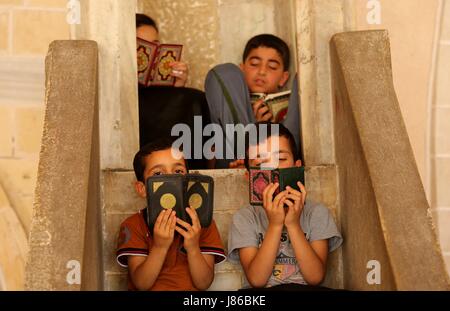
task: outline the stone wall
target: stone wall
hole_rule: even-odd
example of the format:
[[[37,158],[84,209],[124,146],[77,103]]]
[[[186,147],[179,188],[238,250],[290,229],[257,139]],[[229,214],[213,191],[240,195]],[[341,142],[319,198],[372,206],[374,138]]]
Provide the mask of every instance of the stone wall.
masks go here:
[[[444,254],[447,266],[447,269],[450,273],[450,191],[447,190],[450,188],[450,141],[449,137],[450,129],[450,38],[450,1],[443,1],[442,3],[440,20],[437,38],[435,72],[433,91],[433,102],[430,108],[430,131],[429,135],[430,143],[430,204],[433,209],[433,214],[440,237],[442,250]]]
[[[139,10],[155,19],[159,28],[161,39],[164,42],[182,43],[184,46],[182,59],[189,64],[190,72],[187,86],[203,89],[205,76],[210,68],[217,64],[228,62],[239,64],[242,60],[242,54],[246,41],[256,34],[265,33],[272,33],[276,34],[286,41],[290,46],[293,57],[291,71],[295,73],[295,60],[296,48],[294,31],[295,27],[294,4],[293,0],[278,1],[272,0],[203,0],[192,3],[187,1],[139,0]]]
[[[0,191],[5,194],[0,196],[1,211],[0,216],[0,236],[10,238],[0,243],[5,246],[0,251],[0,272],[3,276],[4,284],[0,284],[3,289],[23,290],[25,255],[28,248],[27,241],[32,215],[32,209],[41,141],[44,113],[44,82],[45,78],[44,59],[49,43],[56,39],[69,39],[70,30],[66,20],[66,0],[0,0]]]

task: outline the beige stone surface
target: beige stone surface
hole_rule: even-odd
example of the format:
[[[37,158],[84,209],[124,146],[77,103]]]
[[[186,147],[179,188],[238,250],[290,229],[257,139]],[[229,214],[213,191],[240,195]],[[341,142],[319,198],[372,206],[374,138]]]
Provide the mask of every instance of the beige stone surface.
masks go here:
[[[249,0],[245,1],[235,0],[228,0],[226,1],[219,1],[219,5],[217,9],[220,25],[219,29],[220,55],[220,62],[229,62],[237,64],[242,63],[242,56],[245,45],[248,39],[255,35],[262,33],[277,33],[276,29],[275,20],[274,0]],[[278,11],[283,11],[283,4],[278,5]],[[285,3],[290,1],[284,1]]]
[[[23,4],[23,0],[0,0],[0,5],[7,5],[5,6],[12,5],[19,5]]]
[[[16,132],[15,140],[16,142],[16,152],[21,153],[32,153],[36,154],[40,151],[44,116],[44,111],[43,107],[27,107],[23,108],[17,108],[15,112]]]
[[[9,40],[9,30],[10,32],[9,25],[9,16],[8,12],[1,12],[0,10],[0,54],[6,53],[8,49],[9,45],[8,38]]]
[[[449,282],[443,259],[431,219],[431,214],[420,179],[414,157],[393,85],[388,33],[384,31],[342,33],[334,36],[331,43],[333,64],[335,101],[336,154],[339,173],[339,182],[341,206],[341,223],[346,242],[343,248],[344,278],[345,289],[397,289],[402,290],[449,289]],[[366,263],[374,258],[381,263],[382,281],[380,285],[369,285],[366,281]]]
[[[443,1],[443,20],[441,28],[441,40],[443,40],[450,41],[450,3],[448,1]]]
[[[207,0],[191,2],[187,1],[175,1],[155,0],[153,1],[141,1],[144,13],[154,18],[158,25],[160,32],[160,38],[162,42],[183,44],[182,60],[189,64],[189,77],[187,85],[188,86],[203,90],[204,86],[204,79],[208,71],[211,67],[219,62],[219,57],[221,48],[218,34],[219,30],[217,0]]]
[[[450,252],[450,228],[448,225],[450,222],[450,209],[446,208],[441,208],[436,212],[437,218],[437,229],[439,233],[440,237],[440,242],[442,251],[445,252]]]
[[[0,157],[8,157],[12,156],[13,152],[13,141],[14,137],[13,126],[13,111],[10,107],[4,106],[0,106],[0,122],[1,126],[0,137]]]
[[[332,121],[332,102],[330,82],[329,40],[333,34],[344,31],[343,5],[342,1],[332,1],[320,0],[310,1],[296,0],[296,8],[298,55],[300,77],[299,82],[301,105],[301,109],[303,146],[306,166],[312,166],[334,164],[334,147]]]
[[[26,0],[25,2],[27,6],[40,7],[45,8],[49,7],[50,8],[63,8],[65,9],[68,2],[68,0]]]
[[[2,184],[9,198],[12,207],[17,215],[24,230],[28,235],[31,224],[32,218],[32,208],[34,193],[34,188],[36,183],[37,169],[37,159],[18,159],[4,158],[0,160],[0,184]]]
[[[86,224],[93,223],[87,217],[93,218],[91,210],[99,207],[90,205],[99,196],[93,190],[99,183],[99,171],[93,171],[95,161],[98,154],[94,154],[95,149],[95,118],[97,106],[97,44],[91,41],[55,41],[50,46],[46,61],[46,108],[43,141],[40,157],[36,193],[36,200],[30,237],[30,249],[26,269],[26,288],[37,290],[78,290],[82,287],[78,284],[69,284],[66,279],[69,270],[66,263],[75,259],[83,269],[84,276],[87,270],[95,275],[98,271],[96,266],[84,266],[85,247],[91,246],[85,242]],[[82,286],[89,289],[89,283]],[[68,75],[73,79],[67,79]]]
[[[3,288],[5,290],[24,290],[24,276],[26,255],[28,251],[27,236],[21,225],[19,220],[13,209],[4,201],[0,203],[0,244],[2,248],[0,252],[0,268],[4,278],[0,282],[4,281]],[[0,186],[0,197],[5,197],[2,189]]]
[[[450,45],[440,45],[438,52],[437,68],[436,81],[436,96],[435,105],[445,105],[450,106],[450,90],[448,86],[450,85],[450,74],[449,76],[450,68]],[[448,18],[450,21],[450,16]]]
[[[433,111],[435,120],[434,127],[434,148],[431,149],[432,154],[450,154],[450,106],[446,107],[435,107]]]
[[[75,27],[74,35],[76,39],[97,41],[99,49],[99,115],[100,137],[101,169],[131,169],[133,158],[139,144],[138,118],[136,42],[135,23],[136,1],[110,0],[106,1],[90,0],[80,1],[81,7],[81,24]]]
[[[432,64],[432,55],[437,14],[438,0],[432,0],[425,2],[418,0],[380,0],[381,12],[381,24],[368,25],[366,18],[369,11],[366,7],[367,1],[355,1],[357,16],[356,30],[377,29],[387,29],[389,33],[391,44],[393,80],[401,111],[412,147],[422,181],[426,180],[426,151],[427,108],[429,104],[429,83]]]
[[[450,192],[448,186],[449,179],[450,173],[450,161],[446,158],[435,158],[434,165],[434,169],[435,187],[433,187],[432,195],[432,201],[436,207],[450,207]]]
[[[13,35],[13,53],[18,54],[45,54],[51,41],[58,40],[68,39],[70,35],[70,28],[66,20],[66,12],[59,12],[35,10],[14,10],[12,15],[14,32]]]

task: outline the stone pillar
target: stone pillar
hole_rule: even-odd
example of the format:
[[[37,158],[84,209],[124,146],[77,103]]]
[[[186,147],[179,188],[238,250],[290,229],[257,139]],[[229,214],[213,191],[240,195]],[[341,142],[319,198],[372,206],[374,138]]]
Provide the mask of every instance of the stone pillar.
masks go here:
[[[75,28],[75,39],[92,40],[97,42],[99,50],[99,112],[101,169],[131,169],[133,157],[139,146],[138,113],[137,82],[136,40],[135,23],[136,1],[110,0],[81,0],[81,24]]]
[[[309,166],[315,165],[335,164],[333,130],[333,116],[330,71],[329,42],[333,34],[344,31],[347,26],[351,26],[351,4],[346,0],[296,0],[296,8],[298,59],[298,70],[300,74],[299,85],[301,102],[302,134],[305,164]]]
[[[98,164],[99,156],[96,146],[98,142],[97,115],[97,44],[92,41],[72,41],[54,41],[50,46],[46,61],[46,106],[44,128],[38,171],[38,175],[29,245],[30,249],[26,267],[26,288],[30,290],[77,290],[81,288],[98,289],[100,267],[95,259],[101,251],[98,220],[99,174]],[[89,285],[82,281],[82,275],[89,275]],[[94,249],[91,253],[87,253],[90,249]]]
[[[336,157],[338,165],[338,177],[340,190],[342,231],[346,240],[343,246],[344,276],[345,289],[358,290],[449,290],[449,282],[438,241],[432,224],[431,213],[420,178],[393,84],[389,39],[387,31],[359,31],[336,34],[331,41],[331,48],[333,75],[333,87],[335,98],[335,123]],[[370,283],[369,268],[378,270],[381,276],[378,282]]]

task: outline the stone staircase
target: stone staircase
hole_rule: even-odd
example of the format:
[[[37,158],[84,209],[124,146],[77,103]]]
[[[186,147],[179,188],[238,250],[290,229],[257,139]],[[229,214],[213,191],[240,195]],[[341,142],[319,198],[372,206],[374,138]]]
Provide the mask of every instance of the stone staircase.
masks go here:
[[[337,34],[331,40],[331,55],[333,102],[333,120],[329,120],[333,130],[333,146],[328,146],[335,154],[331,164],[321,165],[320,161],[306,153],[306,184],[310,199],[321,202],[330,208],[344,237],[344,245],[330,255],[325,286],[355,290],[449,290],[449,281],[425,196],[393,86],[388,34],[384,31],[363,31]],[[121,290],[126,288],[126,273],[115,261],[115,246],[120,222],[146,204],[135,195],[133,187],[134,177],[129,168],[132,162],[115,169],[108,169],[101,160],[111,155],[99,154],[101,137],[118,134],[104,131],[109,123],[99,124],[99,120],[107,107],[99,110],[97,103],[99,96],[97,62],[98,50],[95,41],[72,41],[52,42],[46,61],[46,113],[36,192],[36,199],[29,243],[30,249],[26,270],[26,288],[34,290]],[[227,231],[233,213],[248,202],[247,183],[244,170],[215,170],[200,172],[213,176],[215,181],[215,218],[226,246]],[[210,290],[234,290],[241,287],[243,274],[239,266],[224,263],[217,266],[215,280]],[[367,283],[368,263],[374,260],[380,264],[382,283],[373,284]],[[301,124],[313,125],[322,116],[315,114],[313,103],[302,101],[302,105],[312,108],[301,117],[309,120]],[[308,129],[303,128],[303,137],[310,147],[313,142]],[[110,131],[119,131],[122,125],[117,121]],[[111,153],[118,151],[111,146]]]

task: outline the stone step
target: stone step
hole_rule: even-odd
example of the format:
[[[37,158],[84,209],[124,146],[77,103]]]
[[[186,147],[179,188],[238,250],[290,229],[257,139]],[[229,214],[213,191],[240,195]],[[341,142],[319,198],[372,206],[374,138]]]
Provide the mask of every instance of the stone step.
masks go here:
[[[104,171],[102,184],[104,185],[103,194],[105,203],[103,213],[104,218],[103,225],[103,246],[104,286],[105,290],[122,290],[126,289],[127,272],[116,263],[115,256],[116,244],[120,223],[126,218],[145,206],[145,200],[138,197],[134,190],[135,175],[133,171]],[[228,169],[226,170],[203,170],[191,171],[212,176],[215,182],[214,199],[214,217],[225,247],[227,246],[228,236],[228,230],[233,215],[238,209],[247,205],[249,201],[248,182],[245,169]],[[332,166],[307,167],[305,176],[309,199],[326,204],[335,216],[337,215],[336,180],[336,169]],[[215,279],[209,290],[236,290],[242,287],[244,276],[240,265],[235,265],[228,262],[224,262],[217,265],[215,271]],[[324,285],[341,288],[342,280],[340,265],[340,252],[336,251],[330,257],[328,274]]]

